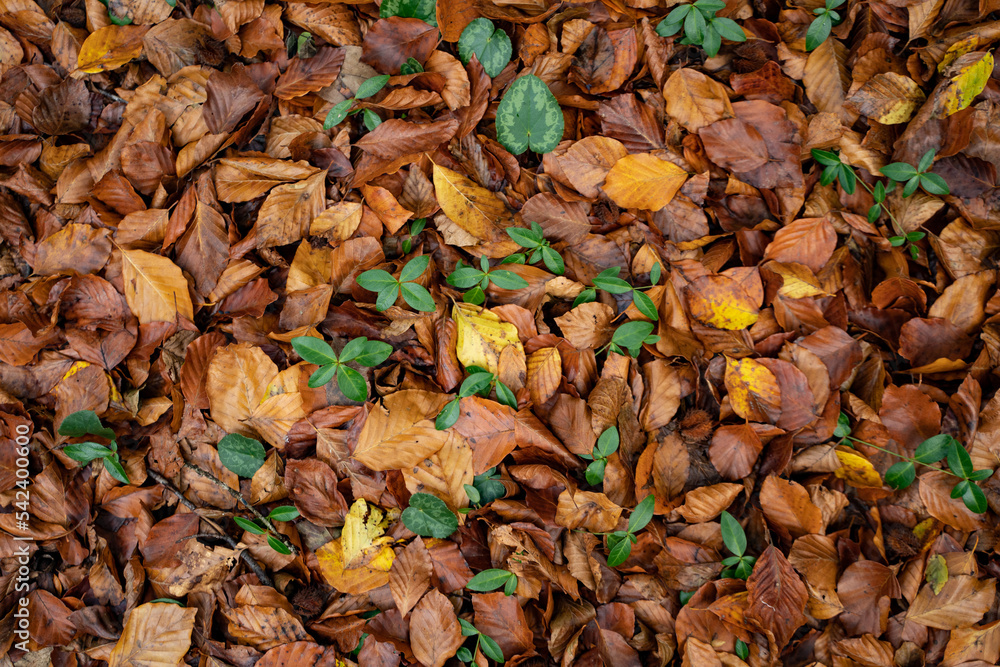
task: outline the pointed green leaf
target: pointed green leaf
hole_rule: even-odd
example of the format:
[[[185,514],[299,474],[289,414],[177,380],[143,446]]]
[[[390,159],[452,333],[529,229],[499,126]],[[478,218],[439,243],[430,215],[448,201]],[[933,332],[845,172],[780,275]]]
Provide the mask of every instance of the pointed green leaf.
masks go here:
[[[64,418],[59,428],[59,435],[70,437],[82,437],[90,435],[106,438],[114,441],[116,437],[113,430],[102,425],[100,420],[93,410],[83,410],[72,413]]]
[[[341,392],[348,398],[354,401],[363,402],[368,398],[368,388],[364,378],[357,370],[340,364],[337,369],[337,384]]]
[[[91,442],[85,442],[68,445],[62,449],[63,453],[72,459],[84,463],[88,463],[93,460],[109,456],[114,453],[107,447]]]
[[[477,592],[487,592],[495,590],[504,586],[509,579],[514,576],[511,572],[501,569],[489,569],[476,574],[466,585],[467,589]]]

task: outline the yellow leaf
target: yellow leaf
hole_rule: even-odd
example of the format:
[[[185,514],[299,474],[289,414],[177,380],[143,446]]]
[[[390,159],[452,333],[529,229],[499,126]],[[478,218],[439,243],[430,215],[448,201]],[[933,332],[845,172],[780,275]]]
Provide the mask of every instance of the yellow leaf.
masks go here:
[[[561,357],[557,347],[545,347],[534,352],[527,359],[527,385],[533,401],[537,405],[542,405],[552,398],[555,394],[560,384],[562,372]]]
[[[668,161],[660,159],[650,154],[635,154],[626,156],[618,160],[608,173],[603,188],[604,192],[621,208],[634,208],[657,211],[668,205],[687,178],[687,173],[679,167]]]
[[[909,77],[892,72],[877,74],[868,81],[844,103],[863,115],[886,125],[900,124],[909,120],[925,99],[925,95],[919,84]]]
[[[453,309],[452,316],[457,325],[457,336],[456,353],[459,360],[466,367],[474,365],[484,368],[495,374],[498,372],[500,351],[510,345],[523,350],[515,324],[507,322],[501,322],[499,317],[490,311],[463,303],[456,303]]]
[[[383,536],[390,520],[380,508],[368,505],[365,500],[358,498],[346,516],[341,537],[322,546],[316,551],[320,572],[329,584],[341,592],[353,595],[359,595],[389,583],[389,574],[395,555],[390,545],[393,539]]]
[[[933,93],[934,112],[932,118],[940,119],[951,115],[968,107],[975,98],[985,89],[994,67],[994,59],[992,54],[987,52],[971,52],[958,57],[948,69],[949,80],[940,84]]]
[[[477,247],[481,252],[489,257],[502,257],[516,251],[519,246],[509,238],[504,230],[515,223],[513,217],[505,204],[495,193],[480,186],[468,178],[457,172],[435,164],[433,168],[433,178],[436,195],[441,208],[448,218],[481,242]]]
[[[795,299],[817,296],[828,296],[829,294],[820,287],[818,280],[809,268],[801,264],[795,263],[783,263],[772,261],[761,267],[782,277],[783,282],[777,293],[783,297]]]
[[[930,557],[926,565],[925,578],[927,582],[931,587],[935,595],[939,594],[949,579],[949,573],[947,563],[944,557],[939,554]]]
[[[834,471],[837,477],[856,487],[871,487],[878,488],[882,486],[882,480],[879,474],[868,460],[856,453],[849,451],[836,450],[836,454],[842,466]]]
[[[699,276],[685,288],[687,303],[691,314],[698,322],[718,329],[733,330],[740,330],[752,325],[759,319],[759,308],[752,298],[741,285],[727,276],[717,275]]]
[[[126,25],[109,25],[95,31],[88,36],[81,46],[77,60],[77,68],[84,73],[96,73],[116,69],[141,55],[143,47],[143,37],[149,28],[148,26]]]
[[[727,357],[724,382],[729,394],[730,403],[734,412],[746,420],[773,423],[781,415],[781,399],[780,388],[773,373],[762,364],[750,358],[734,359]]]
[[[189,286],[180,268],[167,258],[140,250],[122,249],[122,276],[127,304],[142,325],[159,321],[174,322],[178,316],[193,320],[193,306],[189,293]]]

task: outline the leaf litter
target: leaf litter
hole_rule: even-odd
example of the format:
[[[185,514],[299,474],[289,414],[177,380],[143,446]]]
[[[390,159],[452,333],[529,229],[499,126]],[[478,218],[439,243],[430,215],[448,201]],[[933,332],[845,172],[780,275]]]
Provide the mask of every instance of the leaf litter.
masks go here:
[[[1000,512],[1000,333],[996,262],[1000,213],[996,3],[858,2],[489,3],[466,0],[387,0],[377,3],[107,1],[57,5],[20,0],[0,3],[0,429],[0,571],[7,586],[0,643],[6,664],[285,666],[451,664],[973,666],[1000,662],[997,516]],[[29,611],[26,629],[15,622],[15,599]]]

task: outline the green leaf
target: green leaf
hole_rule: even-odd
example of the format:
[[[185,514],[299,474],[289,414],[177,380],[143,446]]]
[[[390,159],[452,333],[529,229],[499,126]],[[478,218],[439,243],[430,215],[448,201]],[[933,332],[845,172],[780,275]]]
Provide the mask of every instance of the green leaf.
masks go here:
[[[885,200],[886,192],[884,184],[881,180],[876,185],[873,190],[873,196],[876,203],[881,203]]]
[[[721,17],[713,19],[712,25],[722,38],[736,42],[743,42],[747,40],[746,35],[740,26],[733,20],[728,18]]]
[[[390,274],[386,271],[379,269],[364,271],[356,279],[357,283],[363,288],[369,291],[378,293],[398,284],[398,281]]]
[[[463,31],[458,42],[458,50],[460,59],[467,65],[472,55],[476,55],[484,70],[489,77],[494,78],[504,69],[509,62],[512,54],[512,47],[510,39],[506,32],[498,28],[487,18],[477,18],[469,23]]]
[[[933,173],[920,174],[920,183],[924,190],[929,193],[935,195],[946,195],[950,194],[950,189],[946,181],[940,175]]]
[[[702,46],[705,52],[708,57],[715,57],[718,53],[721,47],[721,38],[715,27],[715,21],[707,23],[704,29],[702,42]]]
[[[456,653],[456,657],[462,662],[466,663],[470,663],[473,661],[474,657],[471,651],[467,647],[461,646]]]
[[[506,232],[511,239],[523,247],[528,248],[536,248],[540,246],[545,239],[533,230],[513,226],[507,228]]]
[[[423,312],[434,312],[436,309],[436,305],[428,290],[419,284],[411,282],[406,282],[401,285],[403,298],[406,303],[416,310]]]
[[[670,15],[656,26],[656,33],[662,37],[669,37],[675,35],[682,27],[684,23],[683,16],[686,16],[686,11],[692,6],[688,5],[681,5],[674,10]],[[685,10],[685,12],[680,19],[672,20],[672,18],[679,10]]]
[[[522,289],[528,287],[529,283],[523,278],[512,271],[502,270],[492,270],[488,275],[491,282],[498,287],[503,289],[514,290]]]
[[[598,439],[594,450],[599,454],[601,458],[606,458],[616,452],[620,443],[620,437],[619,432],[616,426],[611,426],[603,432]]]
[[[871,224],[877,221],[881,214],[881,205],[876,202],[869,210],[867,215],[867,219]]]
[[[908,232],[905,236],[906,240],[910,242],[916,242],[922,239],[926,236],[926,232],[920,231],[914,231]]]
[[[908,488],[915,479],[915,467],[913,463],[909,461],[902,461],[894,464],[885,472],[885,481],[887,485],[897,490]]]
[[[917,168],[918,172],[926,172],[933,163],[936,152],[936,149],[931,148],[922,157],[919,162]]]
[[[889,238],[890,243],[892,247],[899,247],[904,245],[906,241],[903,236],[894,236]]]
[[[658,313],[655,305],[651,298],[646,294],[636,289],[633,293],[633,302],[641,313],[648,318],[654,321],[658,320]]]
[[[632,286],[627,282],[618,277],[620,271],[620,267],[612,267],[603,271],[592,280],[594,286],[613,294],[623,294],[632,291]]]
[[[237,525],[249,532],[256,535],[263,535],[268,531],[252,521],[242,517],[234,517],[234,520]]]
[[[362,374],[356,370],[347,366],[341,365],[337,367],[337,384],[341,392],[348,398],[354,401],[363,402],[367,400],[368,396],[368,387]]]
[[[380,125],[382,121],[379,115],[371,109],[365,107],[362,112],[364,124],[369,131],[373,131]]]
[[[340,353],[339,359],[341,363],[346,363],[355,360],[361,352],[364,344],[367,340],[367,338],[362,336],[351,340],[344,346]]]
[[[653,266],[650,272],[650,281],[651,285],[657,285],[660,279],[662,270],[661,264],[657,261]]]
[[[653,494],[648,494],[636,507],[629,518],[628,527],[628,532],[634,534],[643,529],[649,523],[653,516],[655,507],[655,499]]]
[[[119,17],[114,14],[109,12],[109,19],[112,23],[116,25],[123,26],[132,24],[133,20],[131,17]]]
[[[588,484],[595,486],[603,482],[606,468],[606,460],[600,459],[591,462],[585,470],[585,478]]]
[[[70,437],[80,437],[92,435],[115,441],[116,437],[113,430],[102,425],[100,420],[93,410],[83,410],[72,413],[64,418],[58,430],[59,435]]]
[[[737,639],[735,643],[735,653],[741,660],[746,661],[749,657],[749,647],[743,640]]]
[[[379,365],[388,359],[393,354],[393,347],[388,343],[382,341],[370,340],[366,340],[359,355],[355,360],[357,364],[367,367],[374,367]]]
[[[475,305],[482,305],[485,301],[485,293],[481,287],[477,286],[463,294],[463,302]]]
[[[824,168],[820,178],[820,184],[825,186],[829,185],[835,181],[839,173],[840,168],[839,165],[835,165]]]
[[[431,25],[437,27],[436,12],[436,5],[435,0],[384,0],[381,5],[380,10],[380,18],[386,18],[396,16],[406,18],[414,18],[422,20]]]
[[[120,462],[117,454],[113,454],[104,458],[103,462],[110,475],[115,479],[125,484],[131,484],[126,472]]]
[[[703,12],[712,15],[725,8],[726,4],[721,0],[697,0],[694,4],[694,6]]]
[[[678,595],[680,603],[685,606],[695,594],[698,591],[680,591]]]
[[[468,397],[477,394],[490,387],[494,379],[494,374],[487,371],[488,372],[480,372],[472,374],[463,381],[458,392],[460,397]]]
[[[947,455],[947,460],[949,467],[953,473],[963,478],[967,478],[974,470],[970,455],[965,448],[958,442],[953,440]]]
[[[939,461],[947,455],[953,439],[950,435],[944,434],[938,434],[923,441],[915,450],[914,458],[919,462],[923,464],[930,464]]]
[[[607,561],[608,567],[617,567],[627,560],[631,552],[631,542],[627,539],[620,539],[610,550],[608,556]],[[609,539],[609,545],[611,540]]]
[[[476,487],[472,485],[464,484],[463,487],[471,503],[477,505],[481,503],[481,495]]]
[[[920,184],[921,179],[919,175],[913,175],[907,182],[902,192],[902,195],[904,198],[912,196]]]
[[[987,479],[992,476],[994,471],[989,469],[981,469],[975,471],[969,476],[969,480],[974,481],[982,481]]]
[[[342,122],[346,118],[354,100],[352,97],[337,104],[330,109],[323,124],[324,130],[329,130]]]
[[[497,137],[500,143],[514,155],[520,155],[530,148],[537,153],[548,153],[555,149],[562,138],[564,130],[564,121],[562,111],[555,97],[544,82],[533,74],[528,74],[515,80],[507,90],[497,109],[496,120]]]
[[[954,486],[949,496],[954,499],[960,498],[966,491],[971,484],[968,480],[962,480]]]
[[[699,11],[690,11],[685,18],[684,29],[687,39],[693,44],[701,44],[704,38],[704,33],[706,22],[703,13]]]
[[[294,506],[280,506],[275,508],[268,514],[268,518],[277,521],[291,521],[299,517],[300,513]]]
[[[512,574],[512,575],[505,584],[503,589],[506,596],[512,595],[516,592],[518,585],[518,580],[517,576]]]
[[[745,552],[747,544],[745,533],[740,523],[727,511],[721,512],[721,532],[724,544],[731,553],[738,557],[743,556]]]
[[[905,181],[918,173],[909,163],[898,162],[892,163],[881,168],[881,174],[896,181],[901,182]]]
[[[446,278],[447,283],[460,289],[467,289],[473,287],[483,278],[484,272],[473,267],[459,267]]]
[[[640,347],[645,338],[652,333],[654,326],[653,322],[641,321],[632,321],[621,325],[615,330],[611,341],[622,347],[631,349]]]
[[[409,232],[411,236],[416,236],[420,234],[426,226],[427,220],[426,218],[419,218],[411,221],[409,228]]]
[[[400,73],[403,75],[408,75],[422,73],[424,70],[423,66],[415,58],[409,57],[400,67]]]
[[[457,518],[443,501],[435,496],[424,493],[416,493],[411,496],[409,506],[402,513],[401,517],[405,526],[414,533],[422,536],[443,539],[454,533],[458,525]]]
[[[551,272],[557,275],[563,275],[565,271],[565,266],[564,261],[560,255],[554,249],[547,245],[541,248],[542,257],[545,265]]]
[[[574,300],[571,305],[572,309],[583,303],[588,303],[596,300],[596,290],[593,288],[587,288],[582,291]]]
[[[430,261],[430,255],[422,255],[409,260],[400,272],[400,282],[404,282],[413,281],[420,277],[426,270]]]
[[[498,644],[491,638],[484,634],[480,633],[480,649],[485,656],[495,661],[502,663],[504,662],[504,656]]]
[[[444,406],[435,419],[435,428],[438,430],[446,430],[456,423],[460,415],[460,400],[457,398],[450,401]]]
[[[849,165],[842,164],[838,167],[839,171],[838,177],[841,186],[847,194],[854,194],[856,187],[856,176],[853,170]]]
[[[468,637],[473,636],[477,636],[479,632],[472,624],[467,621],[463,619],[459,618],[462,635]]]
[[[174,604],[181,607],[186,606],[181,602],[171,598],[158,598],[151,601],[151,603],[165,603]],[[175,6],[172,3],[171,6]]]
[[[274,536],[269,534],[267,540],[268,545],[275,551],[284,555],[290,555],[291,551],[286,544]]]
[[[737,578],[747,580],[752,573],[753,561],[743,558],[737,566],[734,575]]]
[[[505,585],[510,578],[514,576],[511,572],[501,569],[489,569],[476,574],[466,585],[467,589],[477,592],[489,592],[500,588]]]
[[[516,396],[511,389],[501,382],[499,380],[496,385],[496,391],[499,402],[515,410],[518,409]]]
[[[395,284],[390,287],[378,293],[378,296],[376,300],[376,309],[381,312],[386,310],[394,305],[400,293],[400,284]]]
[[[254,474],[264,463],[266,454],[263,445],[258,441],[240,434],[233,433],[225,435],[218,443],[218,451],[221,462],[228,470],[244,478],[251,478]]]
[[[985,513],[988,508],[987,500],[983,492],[978,485],[970,483],[968,487],[962,495],[962,499],[967,508],[971,511],[975,513],[981,514]]]
[[[106,457],[113,454],[112,450],[104,446],[91,442],[84,442],[75,444],[68,445],[62,449],[63,453],[72,459],[84,463],[88,463],[93,460]]]
[[[818,163],[824,166],[836,166],[841,164],[840,160],[837,154],[827,151],[819,149],[811,149],[811,155]]]
[[[320,367],[311,375],[308,382],[308,386],[311,388],[317,388],[325,385],[335,376],[338,364],[329,364]]]
[[[338,356],[329,344],[322,339],[310,336],[301,336],[292,339],[291,343],[297,354],[304,360],[310,363],[322,366],[338,362]]]
[[[829,35],[832,28],[832,20],[829,14],[825,12],[815,18],[808,29],[806,35],[806,51],[811,51],[815,49],[826,40]]]

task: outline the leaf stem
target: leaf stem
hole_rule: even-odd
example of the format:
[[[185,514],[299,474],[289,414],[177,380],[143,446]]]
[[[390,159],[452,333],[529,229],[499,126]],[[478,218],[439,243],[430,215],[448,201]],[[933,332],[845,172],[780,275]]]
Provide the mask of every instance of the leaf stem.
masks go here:
[[[951,471],[934,465],[923,463],[918,460],[898,453],[866,441],[847,435],[842,440],[849,440],[860,443],[917,465],[921,465],[934,470],[942,472],[960,479],[966,479],[956,474]]]

